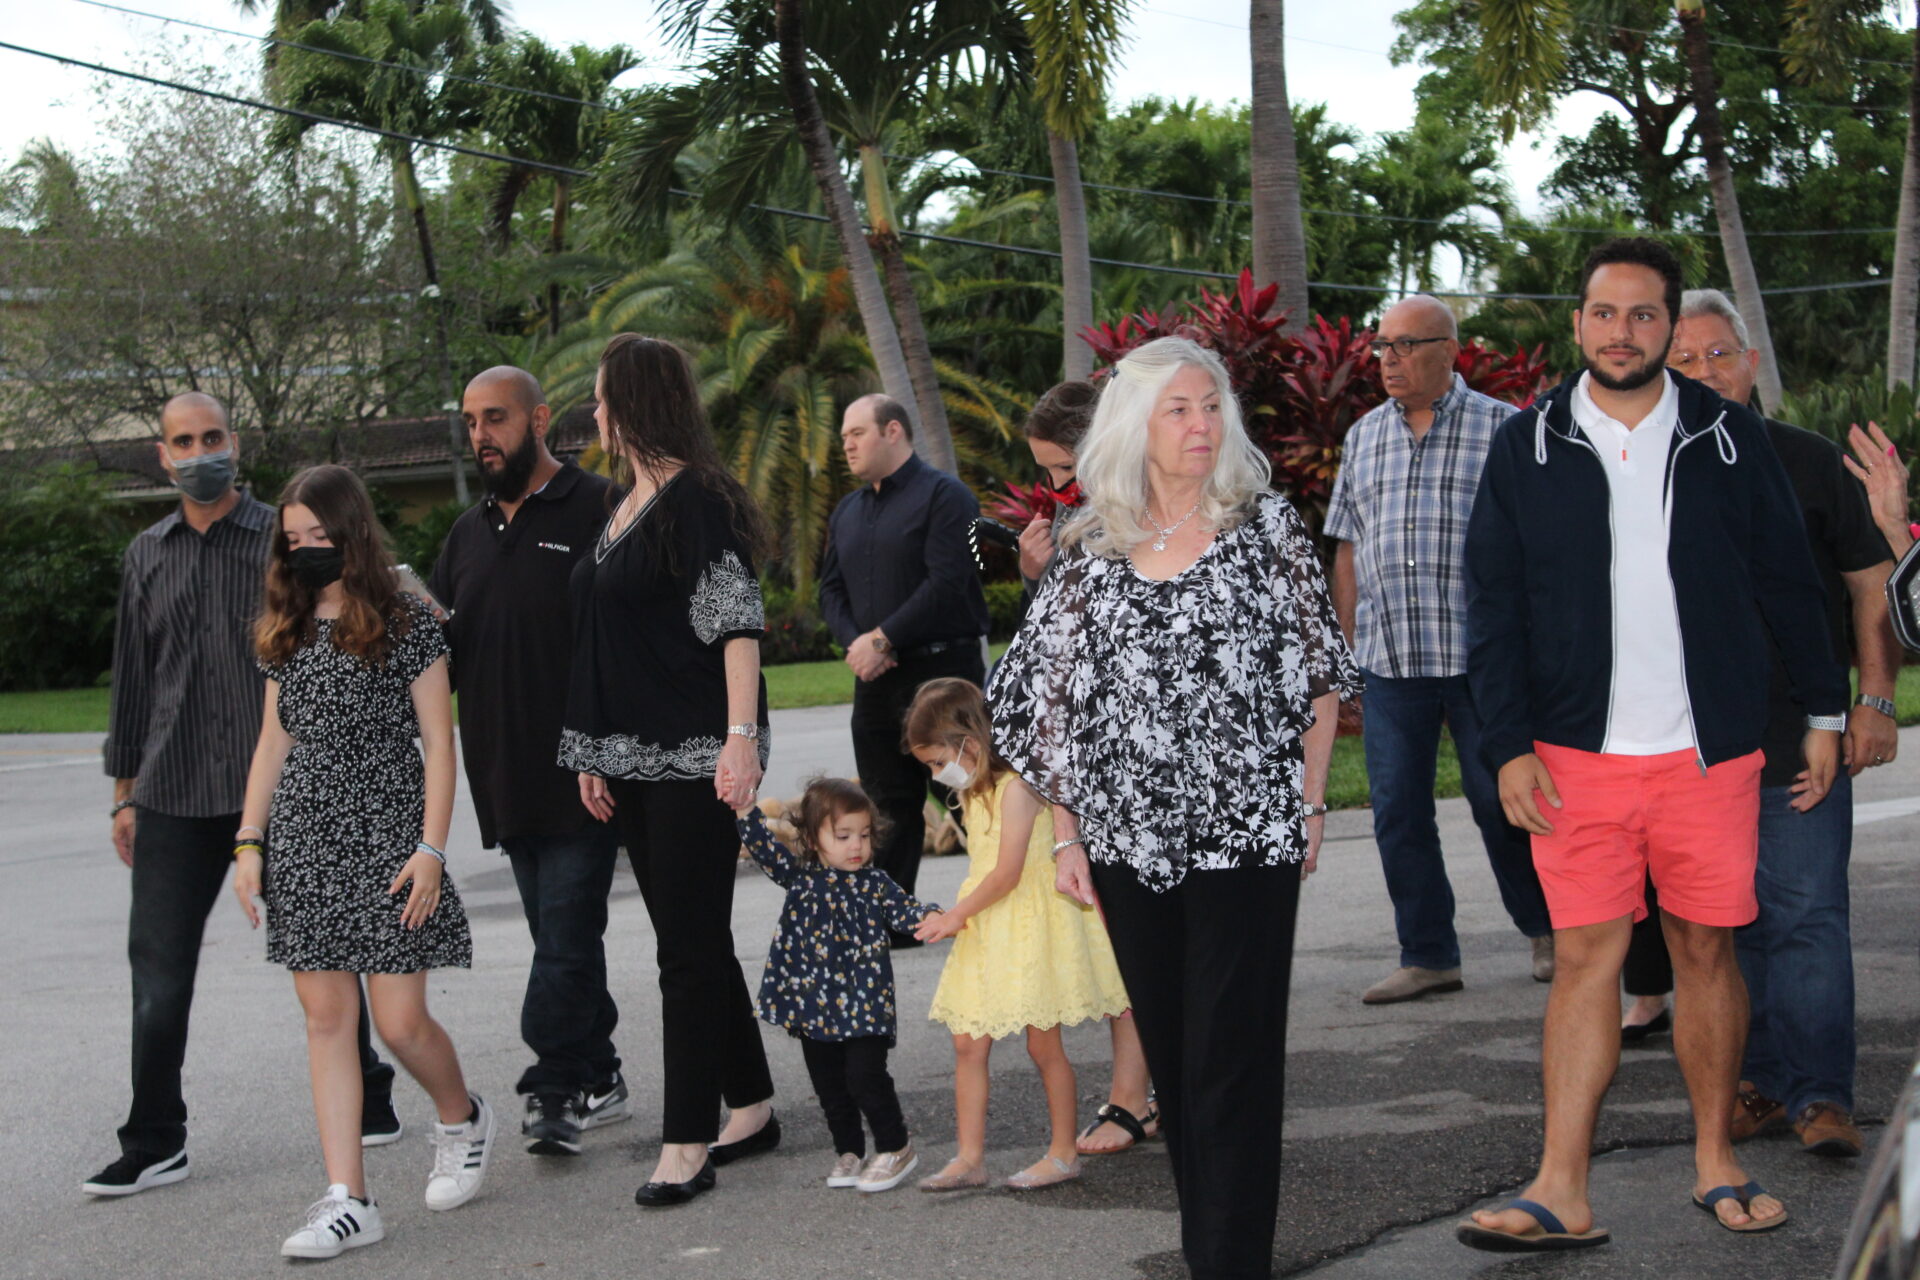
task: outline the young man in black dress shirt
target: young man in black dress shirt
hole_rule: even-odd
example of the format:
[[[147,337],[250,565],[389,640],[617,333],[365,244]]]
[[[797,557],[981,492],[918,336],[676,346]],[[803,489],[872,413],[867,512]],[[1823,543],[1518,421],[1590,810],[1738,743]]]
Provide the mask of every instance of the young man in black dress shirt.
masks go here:
[[[907,411],[898,402],[878,393],[857,399],[845,412],[841,436],[850,472],[862,484],[835,508],[819,587],[822,611],[856,678],[852,718],[856,765],[863,786],[891,822],[891,832],[875,863],[912,894],[924,840],[923,808],[929,783],[925,769],[901,747],[904,714],[920,684],[938,677],[959,677],[983,684],[987,607],[969,547],[969,530],[979,514],[978,500],[960,480],[916,458]],[[919,945],[908,935],[894,937],[895,947]]]
[[[276,527],[274,510],[235,486],[238,445],[224,406],[210,395],[189,391],[163,406],[157,450],[162,468],[183,494],[180,507],[135,537],[124,554],[115,636],[109,732],[103,748],[105,771],[115,779],[111,841],[132,875],[128,946],[133,988],[132,1104],[119,1136],[123,1155],[82,1185],[91,1196],[126,1196],[188,1177],[186,1114],[181,1082],[195,979],[206,919],[226,879],[264,703],[264,678],[254,663],[251,623],[258,608],[269,544]],[[390,1099],[393,1069],[374,1056],[363,1002],[359,1034],[364,1082],[362,1142],[377,1146],[402,1136]]]
[[[461,410],[488,494],[455,522],[435,567],[431,588],[447,608],[462,752],[484,846],[503,848],[512,866],[535,948],[521,1015],[521,1035],[537,1058],[516,1085],[527,1104],[522,1129],[532,1153],[578,1155],[582,1130],[629,1118],[629,1098],[612,1041],[618,1010],[607,988],[604,936],[618,841],[612,825],[595,820],[581,803],[575,776],[554,763],[566,701],[572,649],[568,585],[574,565],[590,550],[614,503],[610,481],[555,458],[546,445],[551,413],[538,382],[524,370],[504,365],[480,373],[466,387]]]

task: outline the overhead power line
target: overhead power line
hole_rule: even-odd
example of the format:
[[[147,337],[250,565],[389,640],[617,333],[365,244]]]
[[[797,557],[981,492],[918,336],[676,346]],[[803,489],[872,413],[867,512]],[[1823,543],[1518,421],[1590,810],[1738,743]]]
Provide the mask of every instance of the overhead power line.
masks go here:
[[[0,49],[36,57],[65,65],[227,103],[492,162],[525,167],[564,176],[591,177],[589,171],[400,132],[95,63],[1,40]],[[1063,256],[1059,251],[933,233],[901,230],[901,237],[990,251],[1058,260]],[[1214,280],[1235,280],[1239,274],[1092,257],[1095,265]],[[1442,297],[1557,301],[1576,300],[1576,295],[1455,290],[1425,290]],[[1887,286],[1889,279],[1881,279],[1760,290],[1763,295],[1819,292]],[[753,211],[820,223],[832,222],[825,214],[761,204],[748,204]],[[1308,280],[1308,287],[1382,294],[1404,292],[1393,287]],[[668,194],[685,199],[698,198],[692,191],[671,187]]]

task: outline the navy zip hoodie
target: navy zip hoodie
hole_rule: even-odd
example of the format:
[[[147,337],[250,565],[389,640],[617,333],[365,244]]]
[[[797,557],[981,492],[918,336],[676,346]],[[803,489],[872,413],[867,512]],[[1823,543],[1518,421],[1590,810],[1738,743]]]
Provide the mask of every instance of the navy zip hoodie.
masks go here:
[[[1573,422],[1570,406],[1577,374],[1507,420],[1495,435],[1470,518],[1465,555],[1468,603],[1469,678],[1489,763],[1496,770],[1542,743],[1600,753],[1608,735],[1614,661],[1612,512],[1609,484],[1598,449]],[[1676,375],[1679,411],[1664,482],[1669,534],[1668,567],[1675,593],[1695,751],[1703,768],[1759,750],[1767,718],[1770,659],[1777,646],[1795,698],[1808,714],[1843,715],[1851,698],[1847,672],[1831,652],[1819,581],[1793,490],[1758,415],[1692,380]]]

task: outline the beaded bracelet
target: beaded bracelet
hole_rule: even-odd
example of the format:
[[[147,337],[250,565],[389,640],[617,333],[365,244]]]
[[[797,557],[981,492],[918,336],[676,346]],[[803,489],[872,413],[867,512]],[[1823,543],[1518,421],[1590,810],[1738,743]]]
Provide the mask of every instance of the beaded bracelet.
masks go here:
[[[445,853],[441,850],[422,840],[416,843],[416,852],[424,852],[430,854],[444,866],[446,861]]]

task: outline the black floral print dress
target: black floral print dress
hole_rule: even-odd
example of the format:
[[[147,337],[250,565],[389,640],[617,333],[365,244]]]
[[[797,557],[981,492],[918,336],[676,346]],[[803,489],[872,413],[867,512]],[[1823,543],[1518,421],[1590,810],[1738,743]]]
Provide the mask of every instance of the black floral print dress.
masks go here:
[[[929,913],[941,909],[908,895],[887,873],[870,865],[851,872],[799,860],[768,830],[756,809],[739,819],[740,835],[750,856],[787,895],[769,954],[759,995],[760,1018],[795,1035],[820,1042],[883,1036],[891,1047],[896,1033],[895,988],[890,958],[889,931],[909,932]]]
[[[444,876],[441,900],[433,915],[416,930],[405,929],[400,919],[410,887],[390,896],[389,885],[415,851],[424,819],[424,771],[410,686],[448,647],[440,627],[423,603],[405,594],[408,631],[394,641],[387,663],[377,667],[334,647],[330,620],[317,620],[317,635],[281,666],[261,666],[278,685],[279,722],[295,740],[271,802],[264,867],[269,961],[294,970],[392,974],[471,965],[471,943],[466,915],[452,877]]]
[[[1075,812],[1091,860],[1129,866],[1149,889],[1171,890],[1192,870],[1302,862],[1306,854],[1303,732],[1312,724],[1314,699],[1336,689],[1345,701],[1361,692],[1360,674],[1339,628],[1313,541],[1287,499],[1268,491],[1188,568],[1165,582],[1144,577],[1127,558],[1096,555],[1082,541],[1059,552],[989,686],[996,749],[1042,796]]]

